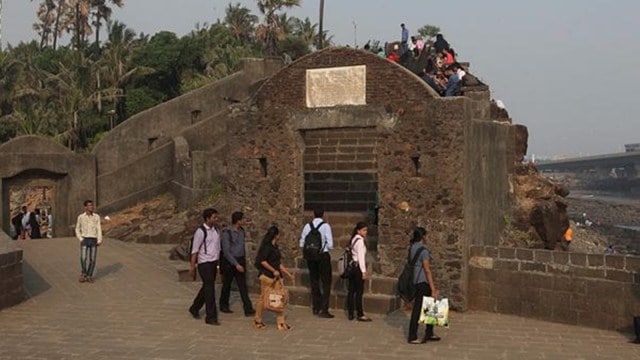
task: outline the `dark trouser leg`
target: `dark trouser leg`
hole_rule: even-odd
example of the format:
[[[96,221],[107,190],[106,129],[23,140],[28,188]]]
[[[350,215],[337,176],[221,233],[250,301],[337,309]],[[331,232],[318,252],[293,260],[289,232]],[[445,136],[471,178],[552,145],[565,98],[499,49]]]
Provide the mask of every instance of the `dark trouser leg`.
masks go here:
[[[222,287],[219,302],[220,309],[229,309],[229,302],[231,286],[231,283],[235,276],[236,270],[228,261],[223,259],[224,260],[220,260],[220,266],[222,270]]]
[[[355,291],[356,286],[355,281],[356,283],[355,275],[353,275],[349,278],[348,283],[347,305],[347,308],[348,314],[350,318],[353,316],[354,312],[354,305],[356,294],[356,289]]]
[[[320,275],[320,280],[322,283],[322,299],[321,306],[320,310],[328,313],[332,278],[331,265],[330,255],[327,251],[323,255],[319,265]]]
[[[217,310],[215,300],[215,282],[217,265],[217,261],[198,264],[198,270],[203,282],[202,288],[200,290],[193,303],[191,308],[194,312],[200,309],[204,302],[206,313],[206,321],[217,321]]]
[[[636,339],[640,340],[640,316],[635,316],[634,319],[634,327],[636,338]]]
[[[409,326],[408,339],[409,342],[417,339],[418,323],[422,306],[422,302],[423,296],[429,296],[426,294],[430,294],[430,286],[426,283],[420,283],[416,285],[416,292]],[[431,326],[431,335],[433,332],[433,326]],[[429,331],[429,326],[427,326],[427,334]]]
[[[322,308],[322,299],[320,291],[320,261],[307,261],[309,272],[311,290],[312,300],[312,308],[314,313],[319,312]]]
[[[250,299],[248,293],[246,277],[246,258],[242,257],[242,258],[237,259],[240,265],[244,267],[245,272],[235,272],[235,277],[236,281],[243,304],[243,308],[245,313],[253,311],[253,307]]]
[[[364,317],[363,304],[363,299],[364,281],[362,277],[362,273],[360,269],[356,269],[354,276],[355,294],[355,303],[358,317]]]

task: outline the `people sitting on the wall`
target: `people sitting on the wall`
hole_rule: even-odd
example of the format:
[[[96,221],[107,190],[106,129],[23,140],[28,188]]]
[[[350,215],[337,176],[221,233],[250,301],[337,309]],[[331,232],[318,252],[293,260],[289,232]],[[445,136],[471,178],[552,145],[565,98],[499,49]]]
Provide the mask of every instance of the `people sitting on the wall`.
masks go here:
[[[17,213],[11,220],[11,222],[14,228],[14,234],[13,239],[16,240],[21,237],[22,233],[22,219],[24,215],[24,214],[23,210]]]
[[[441,34],[437,34],[436,36],[436,40],[433,46],[434,46],[436,53],[441,53],[443,49],[444,50],[448,50],[451,48],[450,47],[449,43],[445,40],[443,35]]]
[[[30,224],[30,220],[31,212],[29,212],[26,206],[22,207],[23,216],[21,220],[22,224],[21,239],[26,240],[28,236],[30,239],[31,228]]]
[[[41,236],[40,223],[39,221],[40,217],[40,209],[35,209],[30,215],[29,221],[29,225],[31,229],[30,236],[33,239],[39,239],[43,236]]]
[[[456,62],[455,58],[455,54],[452,49],[447,50],[445,49],[441,51],[444,59],[444,64],[446,65],[450,65]]]
[[[396,43],[393,47],[393,51],[391,52],[387,55],[387,59],[393,62],[398,63],[400,57],[398,53],[399,49],[399,45],[397,44]]]
[[[616,245],[610,244],[605,248],[604,254],[607,255],[613,255],[617,253],[617,250],[615,246]]]
[[[445,97],[455,96],[459,96],[461,91],[462,80],[465,74],[461,68],[459,64],[455,63],[446,68],[445,75],[448,79],[447,85],[445,91]]]
[[[423,50],[424,48],[424,41],[420,38],[416,38],[415,36],[411,36],[411,42],[413,46],[414,56],[417,57],[418,57]]]
[[[570,225],[565,232],[563,236],[562,248],[565,250],[567,250],[571,244],[573,237],[573,231]]]
[[[402,23],[401,26],[401,47],[402,45],[401,53],[405,53],[408,50],[409,46],[408,42],[409,40],[409,30],[406,28],[404,23]]]

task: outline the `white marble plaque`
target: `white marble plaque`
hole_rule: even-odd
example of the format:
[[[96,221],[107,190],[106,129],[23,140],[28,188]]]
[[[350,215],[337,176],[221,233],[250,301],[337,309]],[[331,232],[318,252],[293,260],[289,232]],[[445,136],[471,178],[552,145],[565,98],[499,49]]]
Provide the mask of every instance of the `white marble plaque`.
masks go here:
[[[358,65],[360,66],[339,67],[316,69],[308,69],[306,72],[306,105],[310,108],[340,106],[341,105],[366,105],[366,65]]]

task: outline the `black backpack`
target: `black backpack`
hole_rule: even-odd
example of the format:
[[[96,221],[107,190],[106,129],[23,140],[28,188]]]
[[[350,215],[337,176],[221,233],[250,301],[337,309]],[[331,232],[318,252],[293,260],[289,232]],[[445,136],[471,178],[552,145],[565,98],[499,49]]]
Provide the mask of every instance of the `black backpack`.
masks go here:
[[[203,226],[205,225],[201,225],[197,228],[201,230],[202,230],[204,235],[203,240],[203,242],[201,246],[204,245],[204,252],[206,255],[207,251],[206,242],[207,233],[206,228]],[[190,260],[193,250],[194,237],[193,235],[189,241],[188,248],[189,250],[188,257]]]
[[[304,241],[303,252],[303,256],[305,260],[317,261],[320,260],[324,247],[322,240],[322,235],[319,231],[319,229],[325,222],[321,222],[317,227],[314,227],[312,222],[309,223],[310,231],[306,236]]]
[[[397,291],[400,297],[407,303],[409,303],[414,300],[415,296],[416,288],[414,282],[414,267],[417,260],[420,255],[425,249],[424,247],[420,247],[414,257],[409,262],[410,251],[407,259],[408,261],[398,279],[397,286]]]
[[[338,271],[339,275],[342,279],[346,279],[350,278],[358,265],[357,264],[352,255],[352,251],[353,247],[357,241],[362,240],[359,236],[354,243],[353,239],[347,248],[345,248],[344,252],[341,258],[340,257],[337,264],[338,266]]]

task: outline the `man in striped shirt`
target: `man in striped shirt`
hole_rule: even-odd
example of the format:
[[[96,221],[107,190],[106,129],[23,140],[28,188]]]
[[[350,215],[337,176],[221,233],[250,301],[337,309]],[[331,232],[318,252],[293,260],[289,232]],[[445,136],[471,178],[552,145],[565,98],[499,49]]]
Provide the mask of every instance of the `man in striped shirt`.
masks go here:
[[[80,241],[80,249],[81,275],[78,282],[93,282],[93,274],[96,266],[97,248],[102,242],[102,233],[99,214],[94,213],[94,205],[92,200],[86,200],[84,203],[85,211],[78,216],[75,231],[77,239]]]

